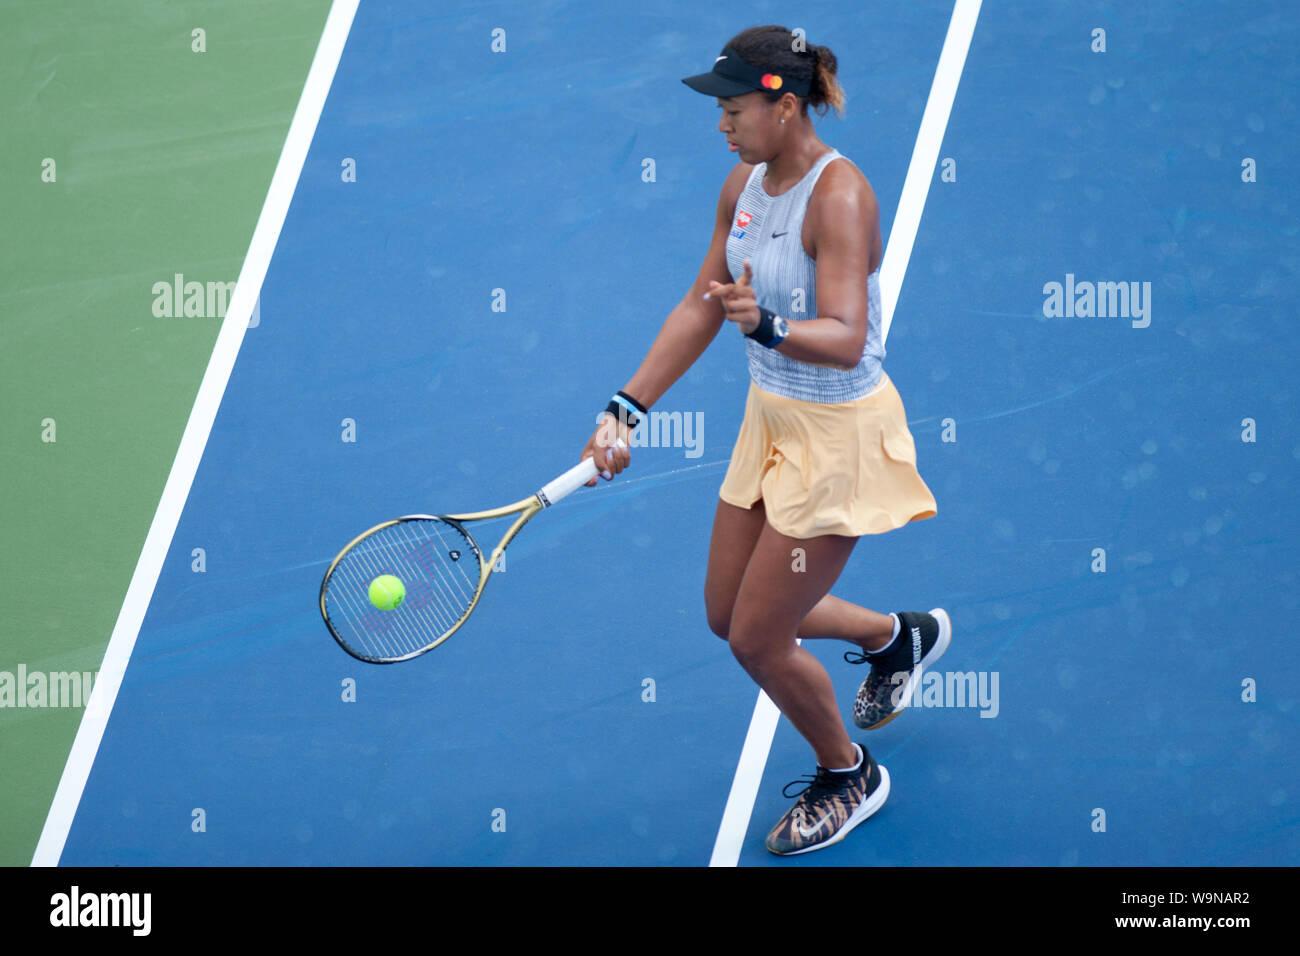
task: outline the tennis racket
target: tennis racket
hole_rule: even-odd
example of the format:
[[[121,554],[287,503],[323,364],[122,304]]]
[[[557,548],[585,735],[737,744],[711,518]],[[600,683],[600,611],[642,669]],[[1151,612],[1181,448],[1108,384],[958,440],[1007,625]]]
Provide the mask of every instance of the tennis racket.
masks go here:
[[[321,614],[334,639],[353,657],[369,663],[390,663],[408,660],[436,648],[462,626],[476,606],[500,556],[525,523],[542,510],[560,501],[597,475],[594,459],[587,458],[525,499],[497,509],[456,515],[410,515],[378,524],[351,541],[330,564],[321,585],[319,601]],[[513,515],[518,515],[491,553],[485,557],[465,523]],[[394,575],[405,584],[405,598],[392,610],[379,609],[369,599],[370,583],[380,575]]]

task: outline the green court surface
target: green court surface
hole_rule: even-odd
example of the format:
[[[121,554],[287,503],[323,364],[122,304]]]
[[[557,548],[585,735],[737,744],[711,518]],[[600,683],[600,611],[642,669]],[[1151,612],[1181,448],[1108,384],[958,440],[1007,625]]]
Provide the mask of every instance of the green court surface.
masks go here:
[[[0,88],[4,88],[0,149],[5,247],[0,261],[0,572],[6,586],[0,596],[0,737],[6,781],[0,795],[0,865],[28,864],[83,711],[75,695],[39,694],[44,677],[19,688],[18,675],[94,672],[99,666],[175,453],[240,268],[329,9],[328,0],[277,0],[273,3],[31,3],[7,6],[0,31]],[[187,315],[155,285],[175,283],[204,283],[202,315]]]

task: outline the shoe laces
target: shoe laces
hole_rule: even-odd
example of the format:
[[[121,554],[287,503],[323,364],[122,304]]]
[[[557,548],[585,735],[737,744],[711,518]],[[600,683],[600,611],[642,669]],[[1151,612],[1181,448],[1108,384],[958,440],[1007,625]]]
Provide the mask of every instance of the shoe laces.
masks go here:
[[[835,779],[836,775],[825,768],[819,766],[815,774],[802,777],[788,783],[783,788],[783,796],[788,799],[796,797],[803,797],[805,803],[813,804],[821,799],[836,792],[842,788],[842,783]],[[788,789],[803,784],[802,788],[792,793]]]

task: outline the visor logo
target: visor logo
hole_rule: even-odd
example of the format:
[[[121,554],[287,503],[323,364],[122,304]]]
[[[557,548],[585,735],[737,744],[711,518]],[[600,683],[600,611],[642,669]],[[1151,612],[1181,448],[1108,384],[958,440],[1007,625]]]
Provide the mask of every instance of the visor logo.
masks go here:
[[[772,74],[763,74],[761,81],[763,87],[775,90],[780,89],[783,83],[781,75]]]

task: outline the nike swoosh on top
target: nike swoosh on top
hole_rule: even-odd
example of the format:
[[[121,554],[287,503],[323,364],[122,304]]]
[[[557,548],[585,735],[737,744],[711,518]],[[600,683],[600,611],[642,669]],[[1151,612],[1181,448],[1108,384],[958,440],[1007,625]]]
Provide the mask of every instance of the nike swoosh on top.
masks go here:
[[[715,59],[715,64],[720,61],[727,58],[726,56],[719,56],[719,57]]]
[[[778,238],[788,234],[788,230],[784,232],[776,233],[777,232],[772,233],[772,238]]]

